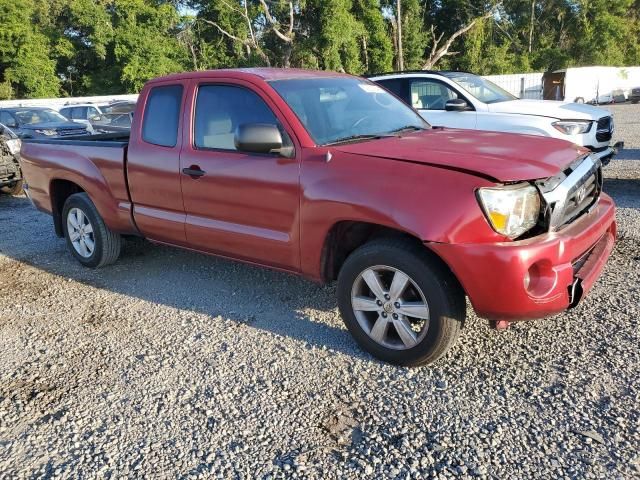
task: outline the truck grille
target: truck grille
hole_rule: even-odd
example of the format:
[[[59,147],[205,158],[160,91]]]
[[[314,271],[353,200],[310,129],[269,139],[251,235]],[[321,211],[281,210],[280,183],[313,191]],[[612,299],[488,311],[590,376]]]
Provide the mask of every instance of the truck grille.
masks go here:
[[[613,121],[612,117],[608,116],[599,119],[597,123],[596,140],[599,142],[603,142],[611,140],[613,131]]]
[[[85,128],[79,128],[77,129],[61,129],[57,131],[59,137],[67,136],[71,136],[86,135],[89,133]]]
[[[598,202],[602,189],[602,170],[600,161],[588,155],[576,162],[563,171],[560,175],[539,183],[539,187],[543,195],[545,206],[542,220],[547,231],[555,231],[566,225],[571,223],[588,211]]]

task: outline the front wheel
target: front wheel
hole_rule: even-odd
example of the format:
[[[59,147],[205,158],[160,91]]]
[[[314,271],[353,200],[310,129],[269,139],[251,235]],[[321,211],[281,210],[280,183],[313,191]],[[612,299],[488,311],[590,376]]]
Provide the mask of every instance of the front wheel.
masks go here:
[[[69,250],[78,261],[85,266],[93,268],[98,268],[115,262],[119,258],[121,247],[121,236],[108,228],[98,212],[95,206],[86,193],[78,193],[70,196],[64,204],[62,221],[64,233]]]
[[[356,340],[365,350],[384,361],[405,366],[416,366],[431,363],[440,358],[455,343],[465,317],[465,299],[461,288],[449,270],[437,259],[430,256],[421,246],[409,241],[391,239],[371,242],[359,248],[348,257],[340,272],[338,280],[338,302],[341,313],[347,327]]]

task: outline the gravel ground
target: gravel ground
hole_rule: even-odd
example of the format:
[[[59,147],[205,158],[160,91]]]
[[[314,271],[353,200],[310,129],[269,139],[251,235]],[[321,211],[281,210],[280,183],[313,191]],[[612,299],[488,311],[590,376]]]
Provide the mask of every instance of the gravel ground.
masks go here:
[[[356,348],[337,314],[333,287],[320,288],[295,277],[170,248],[130,245],[117,265],[96,272],[80,267],[67,252],[63,241],[54,236],[49,217],[34,210],[25,198],[0,198],[0,472],[0,478],[425,478],[432,477],[545,478],[630,478],[640,476],[640,334],[637,324],[640,306],[640,105],[615,106],[617,137],[625,139],[627,150],[606,169],[606,190],[617,200],[620,241],[601,279],[578,309],[547,320],[521,323],[504,332],[491,330],[471,313],[457,346],[441,361],[429,368],[407,369],[380,363]]]

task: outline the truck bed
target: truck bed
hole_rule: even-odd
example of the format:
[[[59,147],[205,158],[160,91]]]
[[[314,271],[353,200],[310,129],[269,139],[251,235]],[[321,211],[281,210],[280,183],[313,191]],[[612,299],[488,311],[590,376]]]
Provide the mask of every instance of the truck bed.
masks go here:
[[[36,207],[53,215],[57,222],[63,206],[56,203],[56,198],[60,198],[60,192],[70,188],[87,193],[100,208],[100,213],[114,231],[125,234],[133,234],[137,232],[131,216],[131,203],[126,178],[126,158],[129,141],[129,133],[111,133],[47,139],[25,139],[21,151],[21,163],[24,175],[28,180],[25,190]],[[61,233],[57,223],[57,232]]]

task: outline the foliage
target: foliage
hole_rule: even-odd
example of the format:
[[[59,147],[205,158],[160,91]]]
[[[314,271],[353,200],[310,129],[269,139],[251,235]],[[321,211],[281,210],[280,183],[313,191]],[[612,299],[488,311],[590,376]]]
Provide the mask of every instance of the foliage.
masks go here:
[[[15,98],[135,92],[151,77],[184,70],[247,66],[286,66],[337,70],[358,74],[393,70],[399,57],[396,10],[399,0],[0,0],[0,98]],[[402,57],[406,69],[421,69],[437,44],[439,49],[450,38],[455,38],[447,52],[438,61],[436,68],[462,69],[485,74],[549,70],[582,65],[636,65],[640,63],[640,0],[481,0],[472,2],[456,0],[401,0]],[[472,27],[456,38],[456,32],[473,23]]]

